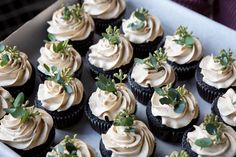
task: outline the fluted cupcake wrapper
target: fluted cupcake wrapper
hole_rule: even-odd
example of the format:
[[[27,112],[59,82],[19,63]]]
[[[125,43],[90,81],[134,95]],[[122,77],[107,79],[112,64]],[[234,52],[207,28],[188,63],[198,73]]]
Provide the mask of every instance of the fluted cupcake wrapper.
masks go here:
[[[190,145],[188,141],[187,140],[187,136],[188,132],[190,132],[194,130],[194,129],[192,126],[190,129],[186,130],[183,136],[182,141],[182,149],[186,151],[189,155],[191,157],[198,157],[198,154],[193,151],[192,150]]]

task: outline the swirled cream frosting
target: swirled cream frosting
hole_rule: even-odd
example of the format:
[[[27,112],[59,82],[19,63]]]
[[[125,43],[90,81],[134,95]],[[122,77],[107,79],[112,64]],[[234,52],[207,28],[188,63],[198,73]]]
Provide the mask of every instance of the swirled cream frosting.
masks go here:
[[[13,98],[8,91],[3,88],[0,86],[0,119],[7,113],[2,109],[7,108],[8,108],[12,106],[12,102],[11,102]]]
[[[118,83],[120,84],[116,84],[117,91],[116,93],[104,91],[98,88],[97,89],[90,97],[89,100],[89,106],[93,114],[99,118],[103,120],[106,120],[106,116],[110,121],[114,120],[115,116],[121,111],[126,110],[130,112],[128,113],[134,113],[136,108],[136,101],[134,96],[132,92],[128,89],[126,85],[122,83]]]
[[[126,7],[126,4],[125,0],[84,0],[83,7],[85,11],[86,12],[94,18],[97,19],[101,19],[106,20],[118,18],[124,11]]]
[[[38,94],[37,92],[38,100],[42,102],[42,107],[50,111],[55,111],[59,112],[64,111],[75,105],[79,105],[83,98],[84,89],[82,83],[76,78],[75,78],[70,82],[70,86],[72,87],[73,92],[71,93],[70,94],[66,92],[62,85],[61,85],[54,81],[50,80],[48,80],[44,81],[44,84],[40,84],[39,87]]]
[[[218,89],[224,88],[228,88],[232,86],[236,86],[236,61],[233,62],[230,68],[227,69],[222,71],[222,66],[219,62],[215,62],[214,59],[213,55],[209,56],[207,56],[203,58],[199,65],[199,66],[201,69],[201,73],[203,76],[203,81],[207,84]]]
[[[111,157],[125,157],[129,156],[130,157],[148,157],[152,155],[154,150],[155,144],[155,138],[144,123],[140,121],[136,120],[134,122],[133,128],[136,130],[133,132],[125,132],[125,127],[121,126],[116,126],[112,125],[110,129],[108,130],[106,134],[102,134],[102,141],[106,149],[112,151],[112,153]]]
[[[53,126],[53,120],[51,116],[45,111],[41,109],[37,108],[34,109],[40,113],[40,114],[34,117],[23,123],[20,118],[15,118],[9,114],[4,116],[2,120],[0,122],[0,141],[14,148],[22,150],[29,150],[43,144],[47,141],[49,134]]]
[[[122,36],[120,36],[120,43],[118,44],[111,44],[107,39],[103,38],[99,40],[97,44],[93,45],[90,47],[90,51],[88,59],[91,64],[99,68],[101,68],[105,71],[112,70],[128,64],[130,63],[133,56],[133,49],[131,45],[127,39]]]

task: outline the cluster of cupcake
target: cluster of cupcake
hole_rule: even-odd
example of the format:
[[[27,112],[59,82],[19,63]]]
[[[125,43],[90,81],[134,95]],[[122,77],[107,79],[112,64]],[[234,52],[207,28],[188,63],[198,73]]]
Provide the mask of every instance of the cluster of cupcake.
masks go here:
[[[236,135],[236,61],[231,50],[223,50],[216,56],[209,56],[203,57],[203,48],[199,39],[188,32],[187,27],[179,26],[173,36],[166,36],[165,41],[161,45],[164,35],[160,20],[155,17],[146,9],[140,8],[131,13],[129,18],[122,21],[126,8],[125,0],[84,0],[83,5],[77,4],[63,7],[53,13],[52,20],[48,22],[48,39],[41,48],[37,68],[41,80],[34,103],[25,100],[32,94],[35,84],[35,71],[26,54],[13,47],[0,43],[0,141],[6,144],[22,156],[72,157],[91,157],[96,156],[90,147],[75,136],[72,138],[67,136],[50,151],[55,135],[55,128],[59,129],[68,127],[78,122],[82,117],[84,112],[93,129],[101,134],[100,151],[103,157],[129,156],[134,157],[148,157],[155,156],[156,141],[154,136],[166,142],[182,143],[184,151],[174,152],[167,157],[223,156],[232,157],[236,156]],[[185,85],[177,86],[181,81],[191,79],[194,75],[198,92],[203,99],[212,104],[212,114],[206,115],[203,122],[198,126],[200,112],[197,100],[191,92],[185,88]],[[86,101],[85,90],[80,79],[83,69],[83,58],[88,64],[92,76],[96,81],[97,88]],[[138,108],[137,101],[145,105],[149,128],[141,121],[135,118],[135,114]],[[93,44],[94,32],[102,36],[97,43]],[[127,78],[130,89],[124,83]],[[123,35],[119,32],[122,27]]]

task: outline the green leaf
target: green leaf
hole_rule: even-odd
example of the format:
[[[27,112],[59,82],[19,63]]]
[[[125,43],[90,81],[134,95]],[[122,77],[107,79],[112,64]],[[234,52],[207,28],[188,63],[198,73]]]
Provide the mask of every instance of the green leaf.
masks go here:
[[[58,70],[56,66],[52,66],[51,69],[53,74],[56,74],[54,73],[58,71],[56,70]]]
[[[22,107],[17,107],[15,112],[12,112],[11,115],[15,118],[21,118],[25,111],[24,110]]]
[[[145,24],[144,26],[144,22],[141,21],[141,22],[130,23],[127,27],[132,29],[130,30],[137,31],[135,30],[139,30],[143,28],[144,28]]]
[[[208,125],[207,123],[205,127],[207,132],[211,135],[215,135],[217,133],[217,129],[215,125],[211,123],[208,123]]]
[[[58,144],[57,147],[58,151],[60,154],[64,154],[64,147],[60,144]]]
[[[212,145],[213,143],[213,141],[209,138],[199,138],[201,139],[197,139],[195,142],[196,145],[202,148],[208,147]]]
[[[22,105],[23,104],[25,99],[24,94],[22,91],[21,93],[19,93],[13,103],[14,108],[15,107],[18,107]]]
[[[51,41],[56,41],[56,38],[54,34],[49,33],[48,35],[48,39]]]
[[[155,92],[161,96],[164,96],[165,94],[164,90],[161,88],[154,88]]]
[[[21,117],[21,120],[23,123],[27,121],[30,116],[31,112],[30,114],[30,110],[29,112],[26,108],[22,113],[20,117]]]
[[[186,103],[184,101],[180,101],[179,103],[174,106],[174,112],[179,113],[183,113],[184,112],[186,107]]]
[[[168,91],[168,96],[172,101],[177,100],[178,100],[179,96],[179,95],[178,91],[173,88],[170,88]]]
[[[7,113],[11,113],[10,114],[16,111],[16,108],[6,108],[2,109]]]
[[[115,84],[112,80],[111,78],[107,78],[105,75],[99,74],[98,79],[96,82],[97,87],[102,90],[109,92],[116,92],[116,89]]]
[[[235,101],[231,103],[234,105],[236,105],[236,101]]]
[[[50,72],[50,68],[47,66],[49,65],[43,64],[44,67],[49,74]]]
[[[145,15],[137,11],[135,11],[134,16],[140,20],[143,21],[145,21]]]
[[[134,57],[134,62],[138,64],[143,64],[144,63],[143,59],[135,58]]]
[[[185,39],[185,44],[186,46],[191,48],[193,46],[194,42],[194,40],[192,36],[189,36],[185,37],[184,41]]]
[[[69,94],[73,93],[73,88],[69,85],[65,85],[64,87],[65,91]]]
[[[167,98],[168,97],[164,97],[159,100],[161,104],[171,104],[172,103],[171,99]]]
[[[4,51],[5,50],[5,46],[4,43],[0,42],[0,53]]]
[[[72,152],[77,150],[77,148],[73,145],[75,144],[73,144],[69,142],[65,144],[66,149],[71,155],[72,153]]]
[[[65,20],[69,20],[71,15],[71,12],[67,6],[64,7],[63,18]]]
[[[150,62],[152,66],[152,67],[156,67],[157,63],[157,61],[156,57],[150,54],[149,53]]]
[[[8,54],[4,54],[1,59],[0,65],[3,66],[7,65],[7,64],[10,60]]]

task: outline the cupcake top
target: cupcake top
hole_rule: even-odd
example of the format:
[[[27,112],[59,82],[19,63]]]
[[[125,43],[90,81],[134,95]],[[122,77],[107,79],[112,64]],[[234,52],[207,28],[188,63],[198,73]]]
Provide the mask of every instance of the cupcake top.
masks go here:
[[[28,104],[23,104],[24,100],[24,94],[20,93],[16,98],[14,102],[12,107],[4,110],[9,114],[4,116],[2,120],[0,122],[0,141],[14,148],[24,150],[28,150],[36,147],[43,144],[47,141],[49,134],[53,126],[53,120],[51,116],[45,111],[41,109],[32,107],[24,107]]]
[[[73,78],[72,75],[71,70],[67,68],[63,69],[62,72],[58,71],[56,67],[50,67],[52,68],[47,67],[46,69],[49,69],[48,73],[52,73],[54,75],[49,78],[49,79],[44,81],[44,83],[39,85],[38,93],[37,94],[38,100],[42,102],[42,107],[50,111],[55,111],[59,112],[64,111],[75,105],[79,105],[83,98],[84,89],[82,83],[77,78]]]
[[[80,4],[75,4],[71,6],[66,6],[58,10],[53,13],[52,20],[47,23],[51,26],[47,29],[48,33],[54,34],[56,39],[56,40],[61,41],[70,40],[74,41],[78,41],[85,40],[90,34],[90,33],[94,31],[94,22],[90,15],[89,15],[82,10],[84,9],[80,7]]]
[[[175,151],[170,154],[171,155],[167,155],[164,157],[190,157],[186,151],[182,150],[179,152]]]
[[[0,43],[0,86],[5,87],[12,87],[21,86],[25,84],[31,77],[32,73],[32,68],[27,56],[25,53],[19,51],[15,46],[13,47],[11,47],[2,43]]]
[[[96,83],[97,87],[98,87],[96,91],[90,96],[89,101],[89,106],[93,114],[99,118],[100,119],[104,120],[113,121],[116,115],[121,111],[126,110],[130,113],[134,113],[136,108],[136,102],[135,98],[133,94],[127,86],[120,81],[120,83],[115,84],[111,79],[106,77],[103,75],[99,75],[98,80]],[[122,77],[122,75],[120,75],[123,80],[126,77]],[[120,73],[121,74],[121,70]]]
[[[0,120],[6,113],[4,110],[4,108],[10,108],[8,107],[12,106],[13,97],[11,96],[9,92],[0,86]]]
[[[37,61],[38,61],[39,65],[38,66],[38,70],[45,74],[47,73],[43,65],[46,64],[49,66],[54,66],[59,67],[57,68],[61,70],[64,68],[70,68],[74,74],[81,66],[82,62],[82,60],[80,54],[71,46],[73,45],[68,44],[68,40],[60,42],[61,41],[55,41],[53,37],[52,39],[51,37],[52,41],[46,41],[45,45],[40,49],[40,54],[41,54]],[[50,34],[49,37],[55,36]]]
[[[112,157],[118,156],[121,157],[127,157],[125,156],[134,157],[139,157],[150,156],[153,154],[155,146],[155,138],[144,123],[138,120],[134,120],[134,117],[129,115],[128,113],[124,111],[125,112],[120,112],[117,116],[113,124],[109,129],[106,134],[101,134],[102,141],[106,149],[111,151],[112,153]]]
[[[218,121],[218,117],[213,115],[207,115],[204,120],[204,122],[199,126],[195,126],[194,124],[194,129],[196,129],[192,131],[187,133],[187,141],[190,145],[192,150],[199,155],[203,157],[234,157],[236,154],[236,149],[235,145],[236,141],[236,133],[231,127],[224,124]]]
[[[234,90],[230,88],[224,95],[220,96],[217,102],[217,107],[219,110],[220,115],[224,122],[230,125],[235,127],[236,125],[236,94]]]
[[[84,0],[83,5],[83,7],[85,11],[86,12],[94,18],[97,19],[107,20],[114,19],[118,18],[124,11],[126,7],[126,3],[125,0]]]
[[[97,44],[93,45],[89,48],[90,52],[88,58],[89,62],[93,65],[99,68],[101,68],[105,71],[112,70],[120,67],[130,63],[133,56],[133,49],[131,45],[128,40],[121,35],[120,36],[119,29],[115,26],[113,29],[110,25],[106,30],[106,31],[107,32],[102,34],[103,38],[99,40]]]
[[[201,69],[201,73],[203,76],[203,81],[210,86],[214,87],[218,89],[224,88],[228,88],[232,86],[236,86],[236,62],[235,58],[232,57],[233,52],[230,50],[227,51],[223,50],[222,49],[219,55],[214,57],[213,55],[204,57],[200,63],[199,66]]]
[[[170,65],[166,62],[167,58],[166,54],[162,48],[160,48],[160,49],[154,52],[154,54],[149,54],[149,57],[148,57],[144,59],[139,59],[135,58],[135,62],[136,62],[134,66],[131,74],[131,78],[138,84],[143,87],[161,87],[168,84],[176,82],[175,81],[175,75],[174,71]]]
[[[197,38],[191,35],[193,34],[187,31],[187,27],[179,26],[181,27],[178,27],[174,35],[172,36],[166,36],[166,40],[164,46],[166,52],[169,60],[178,64],[186,64],[190,63],[194,61],[199,61],[202,57],[203,53],[202,52],[202,45],[198,38]]]
[[[151,110],[153,115],[156,116],[160,116],[162,121],[162,125],[166,125],[168,127],[175,129],[181,128],[186,126],[191,123],[192,120],[197,118],[199,114],[199,110],[196,99],[195,98],[185,87],[185,86],[180,87],[180,86],[175,89],[169,85],[162,88],[155,88],[155,91],[151,99]]]
[[[46,157],[70,157],[68,156],[75,157],[92,157],[94,156],[89,146],[81,140],[77,138],[77,134],[76,136],[75,134],[73,138],[70,138],[67,134],[64,139],[58,144],[53,148],[52,147],[52,151],[47,153]]]
[[[126,38],[133,43],[137,44],[146,43],[153,41],[158,37],[163,35],[164,33],[160,20],[149,14],[148,10],[147,10],[143,8],[139,8],[131,14],[130,18],[126,20],[123,20],[122,27],[123,30]]]

